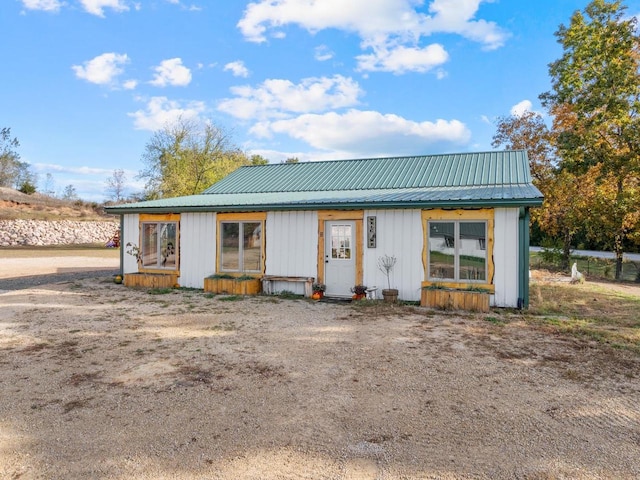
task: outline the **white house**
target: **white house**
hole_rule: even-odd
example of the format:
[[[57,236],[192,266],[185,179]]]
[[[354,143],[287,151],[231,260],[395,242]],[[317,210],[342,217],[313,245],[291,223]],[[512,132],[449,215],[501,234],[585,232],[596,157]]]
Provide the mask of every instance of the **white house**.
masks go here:
[[[391,288],[397,288],[402,300],[419,300],[422,288],[435,284],[453,287],[476,287],[491,291],[491,305],[507,307],[526,307],[528,303],[529,208],[542,205],[542,194],[532,184],[526,151],[489,152],[245,166],[239,169],[198,195],[142,202],[109,207],[107,212],[121,215],[121,244],[139,247],[139,262],[134,255],[121,254],[122,274],[172,275],[183,287],[204,288],[204,279],[213,275],[276,277],[284,280],[276,287],[303,293],[303,285],[284,279],[309,278],[325,284],[328,296],[350,296],[353,285],[386,287],[386,279],[378,268],[378,259],[385,254],[398,258],[391,275]]]

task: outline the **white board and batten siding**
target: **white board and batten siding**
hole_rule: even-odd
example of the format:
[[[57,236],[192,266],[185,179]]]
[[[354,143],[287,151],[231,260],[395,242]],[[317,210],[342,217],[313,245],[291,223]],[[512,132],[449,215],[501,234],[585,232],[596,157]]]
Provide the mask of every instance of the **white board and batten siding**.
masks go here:
[[[267,212],[265,231],[266,235],[266,256],[265,275],[297,277],[317,277],[318,222],[318,216],[316,211],[283,211],[281,212]],[[274,291],[290,291],[297,294],[304,294],[304,284],[297,282],[274,282]]]
[[[495,293],[491,299],[491,305],[499,307],[517,307],[519,286],[518,276],[519,254],[519,235],[518,231],[519,209],[515,208],[496,208],[494,215],[494,247],[493,251],[494,259],[494,279]]]
[[[125,253],[132,248],[127,246],[128,244],[140,246],[140,237],[139,214],[128,214],[123,216],[123,230],[121,233],[121,248],[123,252],[123,266],[122,264],[123,273],[136,273],[138,269],[137,261],[135,256]]]
[[[377,298],[382,298],[382,289],[388,288],[386,277],[378,268],[379,257],[386,255],[397,257],[397,262],[390,276],[391,288],[399,289],[399,298],[405,300],[416,301],[420,300],[421,290],[421,284],[425,275],[422,260],[423,247],[424,243],[421,215],[421,210],[368,210],[364,212],[363,271],[363,283],[369,287],[378,287]],[[367,216],[376,216],[376,248],[369,248],[367,244]]]
[[[180,275],[179,282],[182,287],[204,289],[204,278],[216,273],[216,215],[213,211],[205,213],[182,213],[180,217]]]

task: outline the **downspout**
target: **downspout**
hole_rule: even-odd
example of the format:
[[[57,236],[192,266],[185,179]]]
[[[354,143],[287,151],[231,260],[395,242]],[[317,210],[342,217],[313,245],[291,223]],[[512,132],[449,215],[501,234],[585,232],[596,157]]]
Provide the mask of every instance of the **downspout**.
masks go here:
[[[518,276],[519,280],[518,291],[518,309],[529,308],[529,270],[530,252],[529,248],[530,240],[530,232],[529,227],[530,215],[528,207],[520,207],[519,222],[519,257]]]

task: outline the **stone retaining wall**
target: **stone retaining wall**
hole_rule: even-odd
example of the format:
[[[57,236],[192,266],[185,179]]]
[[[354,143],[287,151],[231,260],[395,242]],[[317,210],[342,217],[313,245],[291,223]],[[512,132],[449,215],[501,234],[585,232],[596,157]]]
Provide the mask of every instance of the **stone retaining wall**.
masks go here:
[[[0,246],[34,245],[41,246],[49,245],[72,244],[106,243],[110,240],[119,228],[119,223],[113,222],[51,221],[28,220],[0,220]]]

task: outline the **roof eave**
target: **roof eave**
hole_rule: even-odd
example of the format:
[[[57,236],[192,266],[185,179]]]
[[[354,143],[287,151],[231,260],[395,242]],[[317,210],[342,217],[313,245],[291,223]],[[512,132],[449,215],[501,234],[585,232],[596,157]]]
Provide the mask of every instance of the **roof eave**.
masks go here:
[[[191,206],[131,207],[127,208],[117,207],[108,207],[104,209],[110,214],[159,213],[157,214],[176,213],[219,212],[279,211],[290,210],[315,210],[336,209],[343,210],[366,209],[399,209],[416,208],[420,209],[443,208],[522,207],[537,207],[542,205],[543,198],[528,198],[524,199],[504,199],[470,200],[426,201],[398,202],[315,202],[239,205]]]

